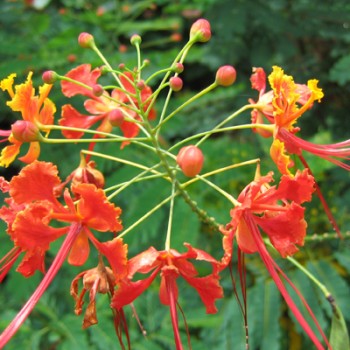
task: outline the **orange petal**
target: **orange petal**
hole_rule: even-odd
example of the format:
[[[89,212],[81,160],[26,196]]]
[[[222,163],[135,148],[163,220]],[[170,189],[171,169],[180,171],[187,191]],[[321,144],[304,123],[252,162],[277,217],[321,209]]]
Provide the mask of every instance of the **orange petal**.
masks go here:
[[[12,144],[2,149],[0,157],[0,166],[8,167],[16,158],[17,155],[19,154],[22,143],[16,140],[10,134],[9,140]]]
[[[23,156],[18,159],[21,160],[21,161],[28,164],[33,162],[38,159],[38,158],[40,154],[40,143],[36,141],[34,142],[30,142],[28,152]]]
[[[284,143],[277,139],[275,139],[272,144],[270,150],[270,155],[272,159],[275,163],[278,169],[282,174],[291,175],[292,175],[289,169],[293,164],[293,163],[288,155],[286,154],[285,147]]]
[[[82,230],[74,242],[69,255],[68,260],[69,264],[76,266],[80,266],[84,264],[89,256],[90,248],[87,234],[83,231]]]

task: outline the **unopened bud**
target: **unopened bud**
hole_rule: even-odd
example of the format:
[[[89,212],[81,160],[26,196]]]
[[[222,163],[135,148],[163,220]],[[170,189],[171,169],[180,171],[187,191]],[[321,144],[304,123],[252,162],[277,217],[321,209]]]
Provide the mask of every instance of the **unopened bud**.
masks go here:
[[[94,37],[90,34],[85,32],[83,32],[79,35],[78,40],[78,42],[81,47],[86,48],[93,48],[95,45],[94,41]]]
[[[106,65],[103,65],[100,67],[100,71],[102,75],[104,75],[110,72],[109,66],[108,68]]]
[[[120,63],[118,67],[120,69],[118,70],[124,71],[126,66],[125,65],[124,63]]]
[[[199,174],[202,168],[204,161],[204,157],[202,152],[197,146],[191,145],[190,146],[186,146],[180,149],[176,159],[177,163],[180,167],[185,175],[189,177],[193,177]]]
[[[105,183],[104,177],[102,173],[98,170],[94,167],[96,167],[95,162],[91,161],[86,164],[84,159],[84,161],[82,161],[79,167],[73,172],[72,181],[72,187],[73,187],[82,183],[94,184],[97,188],[103,188]]]
[[[145,66],[145,67],[150,65],[150,60],[148,59],[144,59],[143,62],[143,66]]]
[[[178,74],[183,72],[184,68],[184,65],[182,63],[178,62],[174,64],[172,68],[172,69],[175,73],[179,73]]]
[[[104,89],[102,85],[98,84],[94,84],[92,87],[92,91],[95,96],[99,97],[99,96],[103,95],[104,91]]]
[[[195,41],[202,42],[206,42],[210,40],[211,36],[211,30],[209,21],[208,21],[204,19],[200,19],[198,20],[192,24],[190,31],[190,39],[195,39]]]
[[[13,137],[18,141],[23,142],[29,142],[38,141],[40,138],[40,132],[37,126],[33,123],[29,121],[22,120],[18,120],[12,125],[11,129]]]
[[[138,81],[136,85],[139,90],[142,91],[146,86],[145,82],[143,81],[145,80],[141,80],[139,81]]]
[[[111,125],[113,126],[120,127],[124,120],[124,116],[122,111],[119,109],[115,109],[111,111],[110,111],[108,115],[108,119]]]
[[[57,81],[59,77],[57,73],[51,70],[47,71],[45,71],[42,76],[42,79],[44,83],[49,84],[53,84]]]
[[[142,39],[140,35],[136,34],[135,34],[133,35],[132,35],[130,39],[130,43],[135,46],[136,45],[140,45],[142,41]]]
[[[233,84],[235,82],[236,78],[236,72],[235,68],[229,65],[226,65],[221,67],[217,70],[215,82],[219,85],[222,86],[229,86]]]
[[[176,76],[169,79],[170,88],[174,91],[176,92],[181,90],[183,86],[183,82],[181,78],[177,76]]]

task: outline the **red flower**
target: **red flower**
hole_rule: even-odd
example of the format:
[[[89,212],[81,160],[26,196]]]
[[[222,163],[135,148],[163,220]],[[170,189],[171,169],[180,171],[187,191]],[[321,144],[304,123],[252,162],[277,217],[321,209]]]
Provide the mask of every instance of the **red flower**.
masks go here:
[[[161,276],[160,295],[160,300],[162,304],[169,305],[172,319],[175,340],[177,349],[181,349],[181,342],[179,334],[177,318],[176,305],[178,297],[178,288],[176,282],[177,278],[181,276],[190,285],[195,288],[206,308],[207,313],[215,313],[217,310],[215,304],[215,300],[223,297],[223,291],[219,283],[219,277],[218,273],[222,266],[222,264],[207,253],[201,250],[194,248],[189,244],[184,243],[188,251],[182,254],[172,249],[168,251],[158,251],[152,247],[136,256],[128,261],[128,273],[127,278],[122,279],[118,284],[118,288],[113,296],[112,305],[117,310],[130,303],[134,300],[148,288],[158,274]],[[188,259],[200,260],[209,262],[212,266],[213,270],[212,274],[202,277],[198,277],[198,273],[193,265]],[[133,278],[136,273],[149,274],[145,279],[133,281]]]
[[[125,120],[121,123],[120,128],[126,138],[132,138],[137,136],[139,132],[139,128],[136,122],[142,119],[139,116],[135,111],[132,104],[137,108],[141,108],[145,113],[149,105],[148,98],[152,95],[151,87],[145,86],[140,93],[141,94],[142,106],[138,106],[135,94],[135,87],[133,83],[133,78],[131,73],[127,72],[119,77],[122,87],[126,92],[121,91],[121,89],[114,89],[111,93],[105,92],[101,96],[96,96],[91,89],[74,83],[69,81],[61,81],[62,93],[68,97],[72,97],[76,95],[82,95],[89,98],[84,103],[85,108],[91,115],[86,115],[82,114],[69,104],[62,107],[62,117],[59,122],[62,126],[73,127],[87,129],[91,128],[95,123],[101,122],[97,130],[109,133],[112,129],[112,125],[109,119],[110,114],[117,109],[122,111],[128,119],[135,120],[135,122]],[[87,64],[83,64],[71,70],[66,76],[83,84],[92,88],[96,86],[98,80],[101,75],[100,68],[91,69],[91,65]],[[83,132],[63,130],[63,135],[68,138],[79,138],[83,136]],[[155,119],[155,112],[152,108],[148,115],[149,119]],[[124,141],[122,147],[130,142]]]
[[[0,82],[0,87],[3,91],[7,91],[11,97],[11,101],[8,101],[7,104],[13,111],[21,113],[23,119],[30,128],[35,129],[36,127],[41,128],[45,131],[43,126],[53,124],[54,116],[56,108],[52,101],[47,97],[50,91],[52,86],[47,84],[40,87],[38,96],[35,95],[35,90],[32,83],[32,72],[30,72],[25,83],[15,86],[15,92],[13,89],[14,79],[16,75],[12,74]],[[19,153],[21,147],[24,142],[21,137],[17,140],[13,132],[0,130],[0,136],[4,136],[7,138],[1,141],[9,141],[10,145],[4,148],[1,153],[0,160],[0,166],[4,166],[6,167],[14,161]],[[29,142],[30,145],[27,154],[18,159],[26,163],[30,163],[37,159],[40,153],[40,144],[35,138]]]
[[[297,245],[303,245],[307,225],[304,219],[304,209],[301,204],[310,200],[314,189],[314,180],[306,168],[303,172],[298,171],[294,177],[283,175],[278,187],[268,185],[272,180],[272,173],[262,177],[259,176],[242,191],[238,198],[239,203],[230,213],[232,220],[222,231],[225,238],[224,242],[226,245],[236,239],[239,250],[245,253],[253,253],[258,252],[267,269],[283,297],[298,321],[318,349],[324,349],[321,344],[290,296],[280,277],[281,274],[297,293],[306,307],[325,341],[327,340],[306,302],[296,288],[274,261],[267,250],[261,235],[260,230],[267,234],[272,244],[280,254],[284,257],[294,254],[298,250]],[[225,249],[226,253],[230,253],[229,249]],[[224,258],[229,260],[229,255]]]
[[[299,205],[306,201],[310,201],[314,188],[314,180],[306,169],[302,172],[298,172],[294,178],[284,175],[281,179],[279,186],[269,186],[269,183],[273,181],[272,172],[263,177],[259,177],[245,188],[238,197],[238,201],[242,204],[232,209],[231,214],[232,220],[228,228],[234,231],[239,246],[243,252],[248,253],[258,252],[255,240],[247,223],[246,216],[249,215],[252,221],[264,231],[269,237],[271,242],[283,257],[294,254],[298,250],[296,245],[303,245],[307,225],[304,219],[304,208]]]
[[[0,210],[0,218],[7,223],[7,231],[15,245],[14,251],[15,255],[12,259],[6,259],[0,273],[1,280],[8,270],[8,266],[13,264],[21,251],[25,254],[17,270],[25,276],[30,276],[37,270],[44,272],[44,262],[45,252],[49,249],[50,243],[67,233],[72,223],[78,223],[81,228],[70,250],[68,261],[74,265],[80,265],[85,262],[89,254],[89,242],[93,237],[91,229],[103,232],[109,231],[116,232],[121,230],[122,226],[119,220],[121,209],[108,202],[102,190],[91,184],[80,184],[72,186],[72,190],[80,199],[74,204],[67,189],[64,194],[65,206],[58,201],[57,194],[61,181],[58,176],[57,167],[50,163],[36,161],[21,170],[20,174],[16,176],[5,186],[11,196],[5,199],[8,206],[3,206]],[[52,220],[70,223],[68,226],[57,228],[50,226]]]
[[[254,129],[265,137],[273,136],[274,140],[270,149],[270,153],[279,170],[283,174],[290,174],[290,168],[294,165],[288,154],[295,154],[301,157],[303,150],[323,158],[350,171],[350,166],[340,159],[348,160],[350,155],[350,140],[338,143],[325,145],[319,145],[303,140],[295,135],[300,129],[295,126],[296,121],[305,112],[312,107],[315,101],[319,101],[323,97],[323,93],[321,89],[317,87],[318,80],[313,79],[308,81],[307,85],[303,84],[295,84],[292,77],[285,74],[280,67],[274,66],[272,72],[268,78],[271,86],[272,90],[265,92],[266,86],[266,75],[262,68],[254,68],[254,72],[251,78],[252,87],[259,91],[259,99],[256,103],[250,99],[250,102],[256,104],[256,108],[252,111],[252,124],[263,124],[265,117],[271,125],[271,129],[267,126],[264,128],[256,128]]]

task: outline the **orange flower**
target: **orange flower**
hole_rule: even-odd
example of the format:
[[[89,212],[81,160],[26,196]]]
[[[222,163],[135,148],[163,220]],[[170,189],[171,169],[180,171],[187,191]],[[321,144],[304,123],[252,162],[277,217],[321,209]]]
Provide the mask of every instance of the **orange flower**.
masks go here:
[[[13,88],[15,74],[11,74],[5,79],[0,82],[0,87],[3,91],[7,91],[11,97],[11,101],[8,101],[7,104],[13,111],[21,113],[23,120],[38,127],[45,131],[44,126],[52,124],[54,119],[54,115],[56,108],[53,102],[47,97],[51,89],[51,85],[45,84],[39,88],[39,95],[35,96],[35,90],[32,83],[32,72],[30,72],[25,83],[15,86],[15,91]],[[11,144],[3,149],[0,156],[0,165],[6,167],[14,161],[20,151],[20,148],[24,142],[21,140],[16,139],[13,133],[9,133],[7,139]],[[29,149],[26,155],[18,159],[26,163],[31,163],[39,157],[40,151],[40,145],[37,140],[30,142]],[[0,136],[5,136],[4,131],[0,131]]]
[[[89,242],[93,237],[91,229],[103,232],[109,231],[116,232],[121,230],[122,226],[119,217],[121,213],[121,209],[108,202],[102,190],[91,184],[80,184],[72,186],[72,190],[80,199],[74,203],[67,189],[64,193],[65,206],[58,201],[57,194],[61,181],[57,174],[57,167],[50,163],[36,161],[21,170],[20,174],[14,177],[6,186],[2,186],[11,196],[5,199],[7,206],[0,207],[0,218],[7,223],[7,231],[14,243],[13,253],[5,259],[1,261],[3,265],[0,271],[0,281],[21,252],[25,254],[17,270],[26,277],[31,276],[36,270],[45,271],[44,262],[45,254],[51,243],[61,236],[67,234],[72,223],[78,223],[81,227],[79,232],[71,247],[68,262],[74,265],[82,265],[86,260],[89,254]],[[50,226],[51,220],[56,220],[69,223],[69,226],[57,228]]]
[[[342,161],[342,159],[349,160],[350,152],[350,140],[338,143],[325,145],[318,145],[304,140],[294,135],[301,130],[295,126],[297,121],[306,111],[312,107],[315,101],[320,101],[324,95],[322,91],[317,85],[318,81],[314,79],[309,80],[307,84],[296,84],[291,76],[286,75],[280,67],[274,66],[272,72],[268,78],[272,90],[265,92],[266,86],[266,75],[262,68],[254,68],[254,72],[251,78],[252,87],[259,91],[259,99],[256,103],[251,99],[250,102],[256,104],[256,108],[252,111],[252,124],[262,124],[265,118],[271,125],[271,130],[255,128],[254,130],[265,137],[269,137],[273,136],[274,140],[270,150],[270,154],[281,173],[291,175],[290,169],[294,164],[291,160],[289,154],[297,154],[301,159],[303,150],[325,159],[350,171],[350,166]]]
[[[97,131],[111,132],[112,128],[112,124],[110,121],[115,110],[120,110],[129,118],[139,122],[140,118],[136,112],[126,105],[130,105],[129,96],[135,95],[135,86],[129,81],[134,81],[131,73],[127,72],[119,77],[123,88],[127,91],[128,95],[119,89],[114,89],[110,94],[105,91],[100,96],[96,96],[91,89],[76,84],[72,82],[63,80],[61,83],[63,94],[68,97],[72,97],[76,95],[82,95],[89,98],[84,103],[85,108],[91,115],[86,115],[82,114],[69,104],[62,107],[62,117],[59,122],[62,126],[90,129],[94,124],[100,122]],[[91,65],[87,64],[83,64],[73,69],[67,73],[67,77],[82,83],[92,88],[96,86],[101,73],[100,68],[91,69]],[[136,122],[123,120],[121,123],[120,128],[124,136],[128,138],[132,138],[137,136],[139,132],[139,128]],[[63,130],[63,135],[68,138],[78,138],[82,137],[84,133],[75,131]],[[143,103],[151,96],[152,92],[151,87],[145,86],[141,92],[141,99]],[[149,119],[155,119],[155,110],[151,109],[148,116]],[[150,104],[149,103],[144,103],[142,107],[145,112]],[[131,98],[137,107],[137,101],[135,97]],[[130,142],[124,141],[121,146],[123,147]]]

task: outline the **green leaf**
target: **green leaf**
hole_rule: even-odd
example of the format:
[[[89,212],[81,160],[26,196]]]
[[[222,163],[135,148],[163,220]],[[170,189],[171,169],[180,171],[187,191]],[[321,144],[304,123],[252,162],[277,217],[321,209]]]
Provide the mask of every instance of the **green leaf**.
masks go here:
[[[345,321],[340,309],[336,306],[334,306],[333,313],[331,330],[330,337],[330,343],[332,347],[333,350],[349,350],[350,348],[349,336]]]

